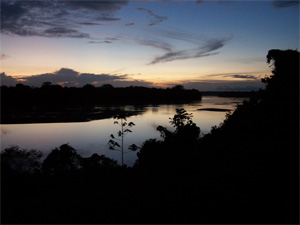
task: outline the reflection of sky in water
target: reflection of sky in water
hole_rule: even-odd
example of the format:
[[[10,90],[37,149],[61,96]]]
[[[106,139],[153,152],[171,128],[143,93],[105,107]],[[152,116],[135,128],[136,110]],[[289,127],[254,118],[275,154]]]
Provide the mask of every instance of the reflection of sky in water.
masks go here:
[[[41,150],[44,154],[44,158],[53,149],[63,144],[68,143],[77,150],[78,153],[84,157],[88,157],[94,153],[103,154],[117,160],[121,160],[121,155],[119,151],[114,151],[108,150],[107,144],[110,134],[117,134],[119,127],[113,124],[113,119],[104,119],[81,123],[58,123],[36,124],[25,124],[1,125],[1,150],[12,145],[17,145],[21,148]],[[234,109],[237,103],[242,101],[246,98],[231,98],[203,97],[202,101],[191,104],[187,104],[152,106],[147,106],[144,113],[128,118],[128,121],[134,122],[137,125],[131,128],[132,132],[127,135],[125,139],[125,148],[134,143],[140,147],[145,140],[152,138],[160,139],[160,134],[156,130],[157,126],[161,125],[172,129],[168,119],[174,115],[177,108],[182,108],[186,109],[188,113],[193,113],[193,120],[200,128],[202,133],[208,133],[212,126],[220,124],[225,119],[226,112],[196,111],[200,108],[217,108]],[[130,152],[124,156],[125,163],[129,165],[133,165],[136,159],[136,152]],[[136,108],[131,106],[129,110]]]

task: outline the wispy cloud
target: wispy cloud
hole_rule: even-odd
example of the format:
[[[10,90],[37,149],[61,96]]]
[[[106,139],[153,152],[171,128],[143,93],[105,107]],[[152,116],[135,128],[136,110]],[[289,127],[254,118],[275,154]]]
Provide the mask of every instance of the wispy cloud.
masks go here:
[[[79,22],[80,25],[93,26],[99,26],[103,25],[103,24],[91,22]]]
[[[94,44],[104,43],[108,44],[113,43],[112,41],[106,41],[108,40],[104,41],[90,41],[87,43]]]
[[[198,43],[205,39],[204,37],[198,35],[192,34],[189,32],[181,31],[175,28],[171,29],[161,29],[157,28],[157,29],[152,31],[155,35],[163,37],[168,38],[175,40],[183,41],[195,44],[200,44]]]
[[[253,75],[257,72],[254,72],[254,74],[250,74],[239,72],[237,73],[233,73],[217,74],[213,74],[207,75],[204,77],[202,76],[201,78],[209,79],[213,78],[215,82],[216,80],[214,79],[220,80],[224,80],[225,77],[227,81],[228,79],[226,78],[234,78],[229,80],[233,80],[236,79],[237,81],[246,80],[256,80],[260,82],[261,78],[261,75]]]
[[[135,9],[139,11],[143,11],[147,12],[150,17],[150,23],[147,25],[151,26],[156,25],[166,20],[167,20],[168,17],[164,16],[160,16],[156,14],[154,14],[151,10],[143,8],[137,8]]]
[[[110,44],[118,40],[119,40],[119,38],[113,37],[108,37],[104,38],[90,38],[94,40],[92,41],[88,41],[89,44],[104,44],[102,43],[106,44]]]
[[[272,0],[271,3],[274,8],[280,9],[290,7],[298,7],[299,5],[299,0],[295,0],[291,1],[287,0],[286,1],[280,0]]]
[[[168,50],[168,52],[161,56],[156,57],[148,64],[155,64],[164,62],[168,62],[176,60],[188,59],[193,58],[197,58],[209,56],[218,54],[218,52],[212,52],[221,48],[222,48],[229,39],[227,38],[224,38],[220,39],[211,39],[207,41],[204,45],[193,48],[195,49],[176,51]]]
[[[227,77],[239,79],[251,79],[256,80],[259,78],[257,76],[251,75],[242,75],[236,74],[234,75],[224,75],[224,77]]]
[[[108,22],[112,22],[122,20],[119,18],[112,17],[106,16],[100,16],[102,17],[98,17],[97,20],[102,21]]]
[[[140,44],[141,45],[148,46],[160,49],[167,51],[172,51],[172,47],[169,43],[159,40],[155,39],[157,40],[150,39],[152,40],[149,39],[145,40],[136,39],[136,42]]]
[[[54,27],[47,29],[42,32],[36,34],[40,36],[51,37],[62,37],[79,38],[89,38],[90,36],[89,34],[80,32],[78,30],[66,28],[64,27]]]
[[[196,0],[195,3],[195,4],[199,5],[198,4],[204,3],[204,0]]]
[[[299,7],[300,2],[298,1],[300,0],[268,0],[273,7],[277,9],[279,9],[291,7]],[[195,5],[199,5],[202,4],[206,2],[211,2],[215,3],[219,5],[223,5],[228,6],[232,5],[236,2],[240,2],[242,0],[229,0],[231,1],[225,0],[216,0],[212,1],[206,0],[195,0]],[[246,1],[248,0],[243,0]]]
[[[128,23],[123,26],[132,26],[136,24],[134,23]]]
[[[2,53],[0,56],[0,60],[4,60],[10,57],[6,54]]]
[[[265,84],[263,84],[260,80],[234,81],[224,81],[220,80],[216,81],[204,80],[203,81],[187,82],[181,83],[183,84],[185,88],[192,89],[197,89],[201,91],[255,91],[261,88],[265,88]]]
[[[98,0],[88,1],[81,0],[77,1],[65,1],[64,4],[69,7],[76,10],[80,9],[84,9],[91,10],[99,12],[112,12],[117,11],[121,9],[128,4],[128,1],[126,0],[114,0],[110,1],[106,0]]]

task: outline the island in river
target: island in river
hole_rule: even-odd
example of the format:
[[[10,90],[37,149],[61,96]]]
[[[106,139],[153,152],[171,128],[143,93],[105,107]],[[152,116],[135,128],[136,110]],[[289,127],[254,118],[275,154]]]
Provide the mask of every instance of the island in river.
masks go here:
[[[59,85],[53,85],[49,82],[45,82],[41,88],[26,86],[28,85],[18,84],[14,87],[1,86],[1,124],[43,123],[66,122],[84,122],[94,120],[111,118],[120,113],[126,113],[127,116],[137,115],[143,112],[142,106],[149,104],[155,105],[162,104],[184,103],[202,100],[203,95],[200,91],[193,89],[185,89],[180,84],[172,88],[153,88],[132,86],[124,88],[117,88],[107,84],[100,87],[96,87],[92,85],[88,84],[81,88],[71,87],[63,87]],[[120,111],[120,107],[115,108],[114,106],[129,105],[137,105],[137,110],[125,111]],[[255,93],[254,92],[230,92],[230,95],[239,97]],[[209,95],[227,96],[228,92],[204,92]],[[202,110],[218,111],[222,110],[229,111],[226,109],[199,109]]]

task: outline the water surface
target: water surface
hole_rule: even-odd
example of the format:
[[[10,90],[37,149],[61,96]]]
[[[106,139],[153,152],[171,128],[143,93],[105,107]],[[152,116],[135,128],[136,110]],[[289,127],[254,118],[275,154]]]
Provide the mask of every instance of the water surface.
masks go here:
[[[76,149],[78,153],[84,157],[90,157],[93,153],[102,154],[119,161],[121,158],[120,152],[109,150],[107,143],[110,138],[110,134],[116,135],[119,129],[118,125],[114,125],[114,119],[110,118],[86,122],[72,123],[51,123],[29,124],[9,124],[1,125],[1,150],[12,145],[17,145],[21,148],[42,150],[45,158],[52,149],[67,143]],[[135,144],[141,146],[144,141],[150,138],[155,138],[160,139],[160,135],[156,128],[160,125],[168,127],[171,131],[172,127],[169,122],[169,118],[173,116],[177,108],[184,108],[189,113],[193,113],[193,121],[200,127],[202,136],[210,131],[212,126],[219,125],[225,118],[227,111],[197,110],[203,108],[208,108],[227,109],[234,110],[238,104],[247,98],[230,98],[210,96],[204,96],[202,100],[195,102],[186,104],[152,105],[145,106],[140,114],[128,118],[128,121],[134,122],[137,125],[131,128],[132,132],[125,137],[125,145],[126,149],[130,144]],[[136,152],[131,152],[124,155],[124,161],[128,166],[133,165],[136,159]],[[136,109],[136,106],[128,106],[122,107],[128,110]]]

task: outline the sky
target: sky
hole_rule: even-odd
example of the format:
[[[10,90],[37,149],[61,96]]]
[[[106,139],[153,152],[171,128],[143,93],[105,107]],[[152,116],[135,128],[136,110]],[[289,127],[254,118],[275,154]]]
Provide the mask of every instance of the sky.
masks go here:
[[[11,86],[20,83],[32,86],[41,86],[43,82],[50,82],[64,86],[82,86],[89,83],[98,86],[109,83],[116,87],[136,86],[157,87],[172,87],[179,84],[187,88],[193,88],[203,91],[250,91],[265,87],[260,78],[271,75],[271,68],[266,62],[266,55],[270,49],[299,49],[299,1],[249,1],[241,0],[237,1],[173,0],[142,1],[116,0],[105,1],[99,0],[90,1],[68,0],[43,0],[37,1],[1,0],[1,48],[0,63],[1,85]]]

